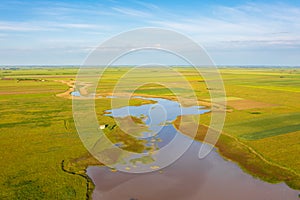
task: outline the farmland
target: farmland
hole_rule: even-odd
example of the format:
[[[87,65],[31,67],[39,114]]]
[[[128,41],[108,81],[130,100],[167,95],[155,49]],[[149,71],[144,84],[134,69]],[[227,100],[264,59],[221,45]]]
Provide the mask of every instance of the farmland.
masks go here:
[[[64,83],[76,80],[77,68],[30,68],[17,70],[7,69],[0,70],[0,136],[1,150],[0,199],[8,199],[84,199],[86,195],[86,188],[87,180],[81,176],[75,176],[62,170],[62,161],[64,161],[66,169],[77,174],[83,174],[86,166],[99,164],[88,153],[81,142],[76,131],[72,114],[72,99],[57,95],[69,90],[70,85]],[[300,189],[300,161],[298,157],[300,149],[300,68],[223,68],[220,69],[225,86],[228,102],[227,115],[223,133],[217,145],[223,156],[238,163],[247,172],[262,179],[272,182],[280,182],[284,181],[293,188]],[[159,81],[170,82],[173,87],[169,88],[153,83],[140,87],[135,91],[135,95],[167,98],[171,99],[175,98],[172,91],[181,93],[184,97],[188,98],[191,90],[183,87],[181,81],[165,73],[158,73],[157,69],[148,68],[142,73],[138,73],[134,76],[135,82],[145,81],[144,73],[152,75]],[[183,67],[177,67],[176,70],[185,76],[190,83],[200,103],[206,106],[210,106],[209,93],[204,81],[193,68]],[[105,97],[112,94],[117,80],[131,68],[125,67],[112,67],[105,72],[97,88],[97,95]],[[100,122],[112,127],[115,123],[112,118],[103,115],[104,111],[110,108],[110,99],[99,97],[96,101],[97,116]],[[116,142],[123,140],[129,144],[133,150],[139,152],[143,150],[143,145],[138,143],[132,138],[126,137],[118,127],[114,130],[116,137],[112,140]],[[210,121],[210,112],[201,116],[200,122],[202,126],[197,136],[198,140],[203,140],[203,133]],[[139,105],[147,102],[137,99],[133,99],[129,102],[133,105]]]

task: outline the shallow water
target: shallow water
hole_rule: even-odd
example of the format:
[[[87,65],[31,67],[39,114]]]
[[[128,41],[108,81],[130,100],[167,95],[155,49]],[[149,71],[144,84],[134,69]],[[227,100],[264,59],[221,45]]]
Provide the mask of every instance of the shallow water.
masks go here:
[[[70,96],[80,97],[81,95],[79,91],[74,91],[70,93],[72,95]]]
[[[141,132],[141,135],[137,138],[143,139],[147,139],[149,142],[154,139],[155,139],[159,142],[155,143],[161,148],[165,145],[169,143],[176,135],[182,135],[175,128],[172,123],[178,116],[183,115],[198,115],[203,114],[210,111],[199,106],[182,107],[178,102],[160,98],[154,98],[134,97],[136,98],[140,98],[148,100],[152,100],[156,102],[152,104],[146,104],[138,106],[127,106],[105,111],[108,113],[107,116],[112,116],[116,118],[120,118],[128,116],[133,116],[141,119],[144,124],[148,127],[148,130]],[[114,96],[110,96],[107,98],[117,98]]]
[[[173,164],[165,168],[155,172],[140,174],[136,174],[121,172],[114,172],[106,167],[88,167],[87,172],[88,176],[92,179],[96,186],[93,195],[93,199],[110,200],[164,200],[168,199],[177,200],[197,200],[202,199],[206,200],[225,199],[258,199],[289,200],[298,199],[299,191],[292,190],[284,184],[270,184],[254,178],[252,176],[245,173],[234,163],[224,160],[216,151],[212,151],[206,158],[200,160],[197,156],[201,143],[194,141],[191,147]],[[176,102],[168,100],[156,98],[145,98],[157,101],[157,103],[138,106],[130,106],[107,111],[115,117],[124,117],[129,115],[141,118],[144,123],[148,126],[148,130],[141,135],[141,139],[145,139],[149,141],[149,146],[154,137],[155,139],[157,148],[161,148],[167,144],[178,134],[182,140],[190,140],[189,138],[179,133],[170,122],[176,119],[177,115],[201,114],[209,111],[197,106],[186,108],[181,106]]]

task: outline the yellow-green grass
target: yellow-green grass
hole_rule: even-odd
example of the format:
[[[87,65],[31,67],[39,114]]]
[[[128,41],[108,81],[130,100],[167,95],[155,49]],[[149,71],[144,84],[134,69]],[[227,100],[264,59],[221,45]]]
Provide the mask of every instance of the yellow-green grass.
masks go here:
[[[56,97],[55,94],[65,92],[69,87],[53,80],[75,80],[77,69],[68,68],[0,70],[0,114],[0,139],[1,153],[0,199],[26,199],[30,198],[65,199],[86,199],[86,181],[84,177],[74,175],[64,172],[61,168],[61,161],[65,160],[66,170],[84,175],[84,169],[89,165],[95,165],[100,164],[91,157],[83,146],[76,132],[72,117],[72,100]],[[257,69],[225,68],[220,70],[225,84],[227,96],[271,104],[276,106],[239,110],[232,109],[227,115],[224,130],[228,137],[222,136],[218,144],[227,152],[222,154],[229,158],[236,158],[236,162],[252,169],[251,173],[269,181],[283,180],[284,175],[291,179],[286,181],[292,186],[299,189],[299,179],[291,175],[292,171],[299,173],[300,169],[299,163],[295,161],[300,152],[299,133],[298,127],[300,108],[300,95],[299,91],[300,79],[300,69]],[[148,68],[144,73],[136,73],[134,79],[137,84],[151,79],[145,78],[145,74],[150,75],[158,81],[171,83],[172,87],[184,95],[188,97],[189,93],[183,85],[183,81],[163,73],[158,73],[157,69]],[[130,67],[120,68],[115,67],[106,71],[98,85],[97,94],[105,96],[112,93],[117,80],[130,70]],[[210,97],[204,81],[193,68],[177,67],[176,70],[183,74],[190,83],[200,101]],[[161,85],[150,84],[141,87],[136,91],[136,95],[154,96],[172,98],[172,93]],[[125,142],[127,150],[139,151],[143,150],[143,146],[133,139],[123,134],[118,126],[110,130],[116,132],[111,139],[116,142]],[[112,127],[116,123],[111,117],[103,116],[105,110],[110,109],[111,105],[109,99],[102,98],[95,101],[99,121]],[[280,175],[281,168],[270,171],[265,161],[268,161],[289,170]],[[208,125],[210,121],[210,113],[201,115],[200,120],[202,124]],[[147,101],[132,101],[131,105],[138,105]],[[252,148],[256,154],[246,149]],[[237,141],[242,142],[245,146],[241,146]]]
[[[297,113],[280,114],[271,116],[262,117],[258,117],[253,119],[250,119],[243,121],[232,123],[227,125],[228,129],[231,130],[232,134],[235,134],[244,139],[254,140],[263,138],[275,135],[283,134],[296,131],[300,129],[299,125],[300,112],[295,112]]]
[[[300,160],[298,159],[299,155],[300,132],[300,131],[295,131],[297,132],[292,132],[287,134],[275,136],[253,141],[251,141],[251,145],[256,151],[260,152],[264,152],[264,155],[270,159],[271,161],[279,164],[288,168],[293,169],[299,174],[300,174]]]
[[[40,92],[42,88],[49,91],[42,94],[17,94],[1,95],[0,103],[1,105],[0,125],[1,161],[1,180],[0,199],[64,199],[68,198],[75,199],[82,199],[86,194],[85,179],[78,177],[74,177],[62,171],[60,165],[62,160],[80,156],[86,151],[79,140],[72,122],[71,101],[69,101],[55,97],[55,93],[48,89],[55,86],[62,91],[65,86],[62,86],[58,83],[53,83],[48,87],[43,85],[44,81],[37,85],[35,81],[30,87],[28,83],[23,86],[16,83],[12,80],[10,85],[5,82],[4,87],[8,86],[16,92],[28,89],[34,91],[35,89]],[[2,80],[0,83],[2,88]]]
[[[60,83],[51,80],[42,81],[28,80],[21,83],[16,80],[0,80],[0,91],[11,93],[1,95],[0,102],[1,107],[0,124],[1,168],[0,183],[1,181],[0,194],[1,199],[86,199],[86,184],[87,180],[82,176],[78,176],[64,172],[61,168],[62,161],[65,161],[66,170],[80,174],[84,174],[84,170],[90,164],[101,164],[90,157],[87,151],[83,146],[76,132],[72,117],[72,101],[67,99],[56,97],[56,93],[64,92],[68,87]],[[98,99],[95,104],[103,111],[110,108],[110,100],[106,99]],[[99,122],[104,123],[115,123],[110,117],[104,117],[102,112],[99,116]],[[132,100],[129,104],[134,105],[145,103],[147,101],[136,100]],[[87,159],[77,160],[77,159],[87,155]],[[35,70],[30,70],[31,74],[35,74]],[[126,139],[125,142],[132,142],[133,140]],[[73,165],[75,160],[77,165]],[[138,147],[135,143],[133,146]]]

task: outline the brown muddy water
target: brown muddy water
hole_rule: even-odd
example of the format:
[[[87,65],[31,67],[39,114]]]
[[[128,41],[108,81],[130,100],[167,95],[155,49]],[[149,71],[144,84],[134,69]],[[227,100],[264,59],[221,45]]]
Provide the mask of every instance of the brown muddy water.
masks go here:
[[[174,163],[167,167],[154,172],[138,174],[139,173],[113,172],[107,167],[101,167],[91,166],[87,168],[87,175],[91,178],[95,185],[95,189],[92,195],[93,199],[106,200],[237,200],[241,199],[246,200],[299,200],[298,196],[300,192],[289,188],[285,183],[277,184],[271,184],[255,178],[241,170],[237,164],[225,160],[214,150],[208,156],[203,159],[198,159],[198,154],[201,144],[200,142],[194,141],[190,148]],[[168,113],[167,120],[171,121],[179,115],[185,113],[173,113],[179,105],[171,101],[157,98],[153,99],[169,110],[171,110],[170,114]],[[167,124],[165,128],[161,129],[161,133],[157,134],[163,141],[168,141],[168,137],[173,137],[176,131],[172,124]],[[140,111],[137,106],[133,108],[132,115],[137,117],[142,114],[147,115],[149,107],[144,105]],[[152,122],[147,122],[151,116],[148,116],[145,121],[145,125],[157,126],[162,121]],[[122,108],[114,111],[117,117],[123,115]],[[151,113],[152,117],[157,117],[160,113]],[[183,140],[189,139],[185,135],[181,135]],[[197,114],[189,110],[186,114]],[[205,113],[204,109],[198,114]],[[200,109],[195,107],[194,109]]]
[[[87,170],[87,174],[93,181],[96,187],[92,195],[93,199],[106,200],[184,200],[228,200],[237,200],[241,199],[246,200],[299,200],[298,195],[300,191],[293,190],[283,183],[279,184],[271,184],[252,177],[244,172],[234,163],[224,160],[217,152],[213,151],[205,158],[201,160],[197,157],[200,145],[194,142],[189,150],[178,160],[170,166],[159,171],[143,174],[133,174],[122,172],[112,172],[108,167],[100,167],[90,166]]]

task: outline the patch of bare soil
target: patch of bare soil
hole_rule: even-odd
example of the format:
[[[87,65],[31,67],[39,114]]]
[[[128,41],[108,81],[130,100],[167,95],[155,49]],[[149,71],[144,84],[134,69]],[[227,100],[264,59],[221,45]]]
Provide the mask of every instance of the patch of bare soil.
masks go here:
[[[258,108],[263,108],[275,106],[277,105],[261,102],[251,100],[243,99],[241,100],[232,100],[227,102],[227,105],[234,108],[234,109],[239,110],[244,110]]]
[[[64,84],[65,84],[69,86],[69,89],[62,93],[56,94],[57,97],[67,98],[68,99],[72,99],[72,97],[70,93],[74,91],[75,89],[75,81],[70,81],[58,80],[56,81]]]

